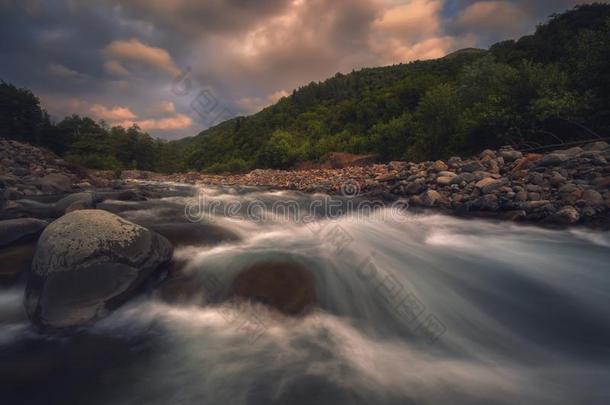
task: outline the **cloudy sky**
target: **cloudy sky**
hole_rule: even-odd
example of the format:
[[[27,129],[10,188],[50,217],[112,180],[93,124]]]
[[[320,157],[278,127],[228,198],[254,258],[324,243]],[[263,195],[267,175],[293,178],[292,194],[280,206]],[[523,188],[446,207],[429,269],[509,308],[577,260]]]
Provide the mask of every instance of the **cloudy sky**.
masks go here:
[[[0,0],[0,79],[32,89],[41,99],[46,109],[57,119],[71,113],[87,115],[112,125],[130,125],[134,122],[154,136],[173,139],[196,134],[205,127],[235,115],[252,113],[288,94],[298,86],[363,67],[384,65],[440,57],[454,50],[466,47],[486,47],[500,39],[515,38],[533,32],[535,25],[546,20],[550,14],[563,11],[583,1],[560,0],[255,0]]]

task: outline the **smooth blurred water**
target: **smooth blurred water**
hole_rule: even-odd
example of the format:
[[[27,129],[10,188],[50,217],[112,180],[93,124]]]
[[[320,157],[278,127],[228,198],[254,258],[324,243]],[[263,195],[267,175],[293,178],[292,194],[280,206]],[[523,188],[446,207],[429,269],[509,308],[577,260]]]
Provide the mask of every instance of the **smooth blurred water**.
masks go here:
[[[190,246],[178,248],[175,256],[188,262],[184,272],[200,280],[216,280],[222,298],[235,274],[250,263],[272,259],[290,260],[308,267],[315,275],[318,309],[304,318],[286,318],[255,303],[235,307],[217,298],[208,306],[170,305],[149,294],[135,299],[99,323],[72,336],[58,337],[40,335],[22,316],[20,287],[0,290],[0,394],[8,403],[172,404],[605,404],[610,402],[610,234],[583,229],[551,230],[508,223],[458,219],[431,213],[397,213],[388,209],[369,218],[355,212],[333,219],[304,224],[301,217],[268,215],[261,221],[244,216],[246,202],[259,201],[269,210],[274,201],[294,200],[303,208],[324,197],[262,190],[203,188],[208,200],[238,201],[244,204],[229,217],[215,216],[214,223],[240,236],[240,240],[213,246]],[[160,200],[122,204],[130,207],[120,215],[137,222],[175,220],[193,200],[185,197],[170,197]]]

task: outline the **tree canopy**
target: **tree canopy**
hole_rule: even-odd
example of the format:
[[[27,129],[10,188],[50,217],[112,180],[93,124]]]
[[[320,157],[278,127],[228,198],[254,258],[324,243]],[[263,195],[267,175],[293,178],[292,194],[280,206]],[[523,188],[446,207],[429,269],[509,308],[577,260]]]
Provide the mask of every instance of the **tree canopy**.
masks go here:
[[[377,68],[367,68],[303,86],[271,106],[251,116],[233,118],[190,138],[169,142],[154,139],[138,128],[108,127],[89,118],[73,115],[53,124],[34,94],[4,82],[0,82],[0,136],[41,144],[75,162],[92,168],[117,169],[132,168],[157,171],[206,170],[214,172],[247,170],[253,168],[287,168],[300,161],[319,159],[329,152],[374,153],[384,160],[405,159],[418,161],[467,154],[507,144],[546,144],[572,140],[593,134],[608,134],[610,126],[610,5],[597,3],[579,6],[555,16],[537,28],[535,33],[515,41],[504,41],[491,46],[489,50],[465,49],[438,59]]]
[[[319,158],[328,152],[376,153],[383,159],[431,159],[475,152],[486,147],[496,147],[506,144],[554,144],[558,138],[567,141],[590,133],[607,134],[610,126],[610,4],[581,5],[551,18],[548,23],[539,26],[534,34],[515,41],[506,41],[493,45],[489,50],[465,49],[439,59],[378,68],[367,68],[347,74],[339,74],[321,83],[311,83],[294,91],[292,95],[250,117],[239,117],[204,131],[194,138],[179,141],[188,151],[187,167],[202,169],[234,159],[241,159],[249,167],[283,167],[292,162]]]

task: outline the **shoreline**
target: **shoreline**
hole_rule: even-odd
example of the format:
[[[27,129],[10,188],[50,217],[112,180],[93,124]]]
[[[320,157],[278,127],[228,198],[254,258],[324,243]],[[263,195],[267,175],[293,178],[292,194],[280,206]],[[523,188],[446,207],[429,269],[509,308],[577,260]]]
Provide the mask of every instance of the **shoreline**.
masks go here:
[[[332,169],[280,170],[257,169],[245,174],[214,175],[194,172],[163,175],[148,172],[132,171],[123,172],[123,180],[144,180],[167,181],[194,185],[260,187],[275,190],[287,190],[353,197],[365,197],[389,203],[399,200],[406,201],[410,207],[428,209],[463,218],[484,218],[529,223],[554,227],[584,225],[588,227],[606,230],[610,228],[610,148],[606,142],[597,142],[578,147],[553,151],[545,154],[531,153],[525,154],[506,147],[496,151],[486,150],[477,156],[467,159],[453,157],[449,159],[417,163],[395,162]]]
[[[381,164],[300,170],[257,169],[248,173],[215,175],[197,172],[165,174],[133,170],[122,171],[120,179],[113,172],[88,170],[72,165],[50,152],[35,146],[0,139],[0,153],[4,170],[0,175],[2,219],[31,217],[44,219],[60,217],[67,207],[58,210],[33,204],[36,200],[52,203],[62,197],[80,193],[117,191],[125,200],[155,198],[156,192],[135,187],[130,180],[141,180],[215,186],[240,187],[260,187],[272,190],[292,190],[310,194],[315,193],[373,199],[387,204],[400,200],[413,209],[429,209],[448,215],[465,218],[482,218],[555,227],[584,225],[589,228],[609,230],[610,226],[610,147],[607,142],[597,142],[543,154],[531,153],[526,154],[506,147],[496,151],[486,150],[471,158],[452,157],[448,159],[416,163],[397,161]],[[93,206],[90,197],[80,195],[70,210]]]

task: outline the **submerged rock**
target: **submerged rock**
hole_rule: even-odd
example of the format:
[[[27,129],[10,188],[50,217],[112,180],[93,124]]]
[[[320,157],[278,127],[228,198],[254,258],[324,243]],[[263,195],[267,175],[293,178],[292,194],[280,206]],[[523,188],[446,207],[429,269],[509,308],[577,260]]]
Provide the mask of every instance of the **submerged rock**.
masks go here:
[[[68,213],[77,209],[88,209],[95,208],[95,203],[96,201],[93,193],[87,192],[82,192],[69,195],[56,202],[55,206],[58,217],[64,214],[64,213]]]
[[[175,222],[177,223],[145,224],[145,226],[167,238],[174,246],[211,246],[226,242],[234,242],[240,239],[238,235],[231,231],[220,226],[209,224],[204,224],[188,222]]]
[[[185,305],[193,305],[204,306],[208,301],[208,294],[204,283],[195,277],[194,276],[182,275],[183,276],[173,277],[166,280],[160,285],[155,294],[162,300],[170,304]]]
[[[127,221],[113,214],[100,210],[79,210],[66,215],[52,223],[46,228],[39,240],[26,288],[25,307],[32,322],[41,327],[59,328],[82,325],[104,316],[108,311],[117,307],[133,295],[149,276],[171,260],[173,248],[167,239],[145,228]]]
[[[115,196],[116,200],[121,201],[146,201],[147,199],[145,196],[139,193],[134,190],[127,190],[120,192]]]
[[[270,261],[257,263],[241,271],[234,280],[231,287],[232,295],[236,297],[246,299],[267,305],[286,315],[296,316],[305,314],[313,308],[316,300],[315,279],[311,271],[303,266],[293,262],[283,261]]]

